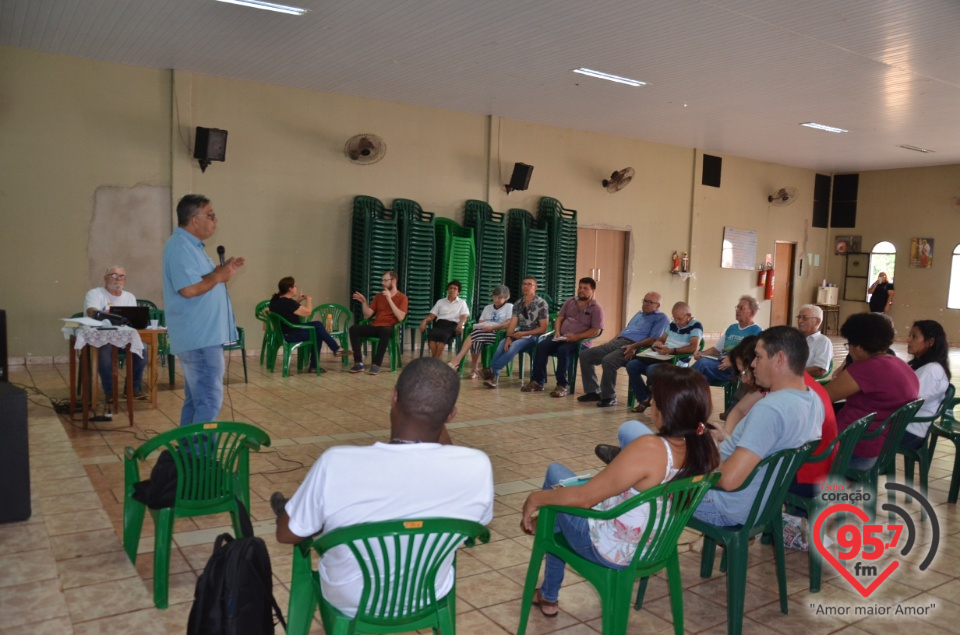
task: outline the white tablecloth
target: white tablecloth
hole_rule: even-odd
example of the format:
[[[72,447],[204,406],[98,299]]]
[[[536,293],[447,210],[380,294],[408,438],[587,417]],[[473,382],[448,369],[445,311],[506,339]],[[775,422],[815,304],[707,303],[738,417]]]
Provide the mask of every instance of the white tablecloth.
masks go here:
[[[67,340],[71,335],[76,337],[75,349],[80,350],[87,345],[99,348],[105,345],[112,345],[122,349],[130,344],[131,352],[143,358],[144,346],[137,330],[129,327],[123,326],[113,330],[99,330],[93,327],[80,326],[75,328],[65,327],[61,330]]]

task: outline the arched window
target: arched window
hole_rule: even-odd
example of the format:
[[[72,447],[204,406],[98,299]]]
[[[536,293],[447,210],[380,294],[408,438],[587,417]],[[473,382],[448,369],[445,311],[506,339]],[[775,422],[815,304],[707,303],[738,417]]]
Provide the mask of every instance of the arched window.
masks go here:
[[[894,245],[887,241],[883,241],[876,244],[871,251],[870,255],[869,270],[869,274],[867,284],[868,288],[874,284],[877,280],[879,273],[883,272],[887,274],[888,281],[895,283],[895,271],[896,249]],[[868,303],[871,295],[868,293],[867,298]]]
[[[960,309],[960,245],[957,245],[953,251],[951,266],[951,271],[949,281],[949,289],[948,294],[947,307],[953,309]]]

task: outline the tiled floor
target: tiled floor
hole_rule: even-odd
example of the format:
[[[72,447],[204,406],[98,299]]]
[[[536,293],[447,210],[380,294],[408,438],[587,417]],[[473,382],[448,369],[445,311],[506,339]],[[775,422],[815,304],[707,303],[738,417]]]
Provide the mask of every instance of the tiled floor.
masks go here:
[[[0,633],[183,633],[196,579],[210,554],[214,537],[227,529],[227,516],[178,521],[171,567],[170,609],[159,611],[152,606],[152,523],[147,519],[136,565],[129,564],[120,544],[123,448],[176,425],[182,400],[182,380],[173,391],[162,382],[157,411],[138,403],[135,428],[125,428],[125,418],[87,431],[53,413],[45,396],[61,399],[67,396],[65,364],[12,368],[12,381],[31,388],[29,423],[33,517],[27,522],[0,525]],[[601,467],[592,450],[596,442],[614,443],[617,426],[629,417],[625,406],[603,410],[542,394],[521,394],[517,378],[502,378],[499,390],[486,389],[479,381],[463,380],[457,419],[450,427],[454,442],[480,448],[490,455],[495,469],[496,497],[491,543],[460,552],[458,575],[458,629],[461,634],[515,632],[531,539],[518,531],[519,511],[528,491],[538,487],[548,464],[557,459],[579,472]],[[771,550],[758,544],[751,548],[744,633],[957,633],[960,613],[960,511],[945,502],[954,451],[950,444],[939,444],[931,476],[930,497],[939,518],[941,535],[937,558],[925,572],[916,569],[931,539],[928,526],[919,526],[917,545],[905,560],[912,564],[901,568],[867,601],[826,566],[822,593],[808,593],[806,553],[789,552],[789,615],[780,614]],[[289,550],[272,539],[273,520],[267,500],[274,490],[292,493],[313,461],[330,445],[367,443],[387,435],[389,399],[395,376],[387,371],[378,377],[348,375],[332,357],[323,361],[328,373],[287,377],[264,372],[251,357],[249,384],[243,383],[239,357],[231,359],[222,419],[256,423],[271,435],[273,446],[252,458],[252,510],[258,535],[264,537],[272,554],[277,600],[286,608],[290,570]],[[721,573],[701,580],[694,535],[685,534],[681,540],[686,629],[691,633],[726,632],[725,581]],[[528,632],[578,634],[600,632],[600,606],[593,588],[570,573],[561,594],[561,617],[549,620],[532,611]],[[662,576],[651,581],[643,611],[631,612],[630,633],[673,632],[667,587]],[[936,606],[924,617],[815,615],[815,606],[907,606]],[[625,404],[625,376],[620,376],[620,400]],[[723,404],[719,389],[714,390],[715,405]],[[960,352],[954,351],[952,361],[960,367]]]

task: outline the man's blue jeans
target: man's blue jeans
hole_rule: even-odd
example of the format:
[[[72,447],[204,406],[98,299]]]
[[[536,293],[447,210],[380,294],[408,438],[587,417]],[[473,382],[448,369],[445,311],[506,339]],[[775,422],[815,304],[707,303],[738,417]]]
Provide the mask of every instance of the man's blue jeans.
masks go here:
[[[496,349],[490,368],[494,375],[498,376],[501,370],[516,356],[520,353],[536,345],[537,341],[537,336],[529,336],[518,339],[512,342],[509,350],[504,350],[507,339],[501,340]]]
[[[556,369],[555,374],[557,386],[569,387],[567,375],[567,363],[571,352],[578,346],[578,342],[571,342],[555,341],[552,337],[539,343],[536,353],[531,374],[531,380],[537,382],[542,386],[546,386],[547,366],[550,356],[556,356]]]
[[[665,363],[665,360],[661,360],[635,357],[625,364],[630,384],[633,390],[633,394],[638,402],[643,402],[651,398],[651,394],[643,376],[651,377],[656,365]]]
[[[224,356],[222,346],[212,346],[178,353],[185,384],[185,399],[181,413],[180,424],[182,426],[194,423],[216,421],[222,405],[223,395]]]
[[[588,518],[561,513],[557,515],[555,531],[561,532],[571,549],[584,558],[594,563],[613,569],[623,569],[603,558],[593,545],[590,536]],[[548,601],[557,601],[565,573],[565,564],[560,558],[548,553],[545,557],[545,569],[544,578],[540,589],[541,597]],[[558,463],[552,463],[548,468],[543,486],[544,490],[552,489],[561,480],[575,476],[573,471]]]
[[[725,383],[735,378],[735,369],[731,366],[723,370],[719,369],[720,362],[727,357],[725,356],[718,360],[703,358],[697,360],[692,367],[699,372],[711,383]]]
[[[112,359],[112,352],[115,347],[111,345],[105,345],[98,348],[98,370],[104,391],[108,397],[113,394]],[[132,364],[133,378],[133,387],[135,391],[142,391],[142,378],[148,354],[157,354],[145,345],[142,357],[133,353],[127,356],[126,364]],[[126,388],[121,388],[121,393],[125,393]]]

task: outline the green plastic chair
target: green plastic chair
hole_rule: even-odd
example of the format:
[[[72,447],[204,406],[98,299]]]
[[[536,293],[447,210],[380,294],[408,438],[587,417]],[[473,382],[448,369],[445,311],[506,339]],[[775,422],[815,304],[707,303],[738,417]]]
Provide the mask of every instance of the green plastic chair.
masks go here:
[[[923,403],[922,398],[906,404],[894,412],[874,430],[868,430],[863,433],[860,441],[872,439],[885,435],[883,444],[877,460],[873,467],[867,470],[859,470],[847,467],[846,477],[852,480],[859,481],[865,489],[871,493],[870,501],[865,501],[864,508],[872,521],[876,516],[876,512],[878,493],[877,487],[880,473],[887,474],[895,463],[896,454],[907,426]],[[888,491],[888,496],[890,503],[895,503],[895,495],[894,491]],[[890,511],[891,523],[895,521],[894,513]]]
[[[929,456],[933,457],[938,438],[943,438],[952,442],[955,447],[955,456],[948,498],[948,502],[953,504],[957,503],[960,486],[960,426],[954,414],[954,410],[960,403],[960,399],[954,398],[947,403],[940,421],[934,421],[931,426],[929,449]]]
[[[579,365],[579,356],[585,342],[593,341],[602,335],[602,329],[601,333],[594,337],[578,341],[577,346],[570,351],[567,358],[568,378],[569,393],[574,394],[576,387],[577,370]],[[522,381],[523,373],[523,356],[528,353],[531,361],[531,369],[536,356],[536,351],[540,342],[548,338],[552,338],[554,331],[550,331],[539,338],[537,345],[521,354],[519,357],[519,375]],[[552,356],[554,374],[556,374],[557,356]]]
[[[349,339],[348,332],[351,319],[351,315],[349,309],[341,305],[333,303],[325,303],[314,308],[309,317],[308,321],[318,321],[325,325],[327,324],[327,317],[329,316],[332,322],[333,327],[332,331],[328,329],[328,333],[338,341],[342,350],[349,350]],[[349,361],[349,356],[342,356],[344,366],[348,365]]]
[[[677,546],[678,538],[705,494],[720,477],[720,472],[711,474],[672,481],[647,490],[606,511],[558,506],[541,506],[522,599],[518,635],[524,635],[543,557],[549,552],[559,558],[596,588],[601,598],[602,610],[602,632],[606,635],[619,635],[627,633],[631,597],[635,579],[641,578],[637,607],[639,611],[647,577],[667,568],[675,633],[683,634],[683,591]],[[571,549],[561,533],[555,533],[557,513],[604,520],[614,519],[643,504],[649,504],[649,521],[639,541],[645,547],[637,549],[629,566],[623,569],[615,569],[596,564],[583,558]]]
[[[318,362],[316,372],[318,376],[321,372],[319,361],[319,349],[315,329],[311,326],[300,324],[292,324],[279,315],[271,312],[268,317],[268,328],[271,332],[269,339],[270,349],[267,354],[266,365],[269,372],[274,372],[277,352],[282,346],[283,352],[282,378],[289,377],[291,354],[297,350],[297,371],[302,373],[305,364],[309,365],[309,355],[302,355],[303,350],[308,352],[312,349]],[[283,326],[290,328],[303,330],[308,333],[308,340],[293,342],[287,341],[283,334]]]
[[[826,481],[828,483],[845,483],[845,476],[854,448],[861,438],[864,432],[874,419],[877,414],[871,413],[852,423],[845,429],[821,452],[810,457],[805,463],[817,463],[829,459],[837,447]],[[796,508],[805,510],[808,519],[816,519],[822,509],[827,507],[819,496],[808,498],[788,491],[785,498],[787,509]],[[809,591],[815,593],[821,591],[822,569],[822,557],[817,549],[811,544],[808,554],[809,560]]]
[[[896,449],[896,454],[904,456],[904,471],[905,481],[908,486],[913,487],[914,479],[914,464],[919,463],[919,477],[922,496],[927,497],[929,472],[933,456],[932,438],[933,422],[942,419],[949,403],[954,400],[956,388],[950,384],[934,415],[930,417],[914,417],[907,423],[921,422],[930,424],[922,446],[916,449],[908,448],[901,445]],[[887,470],[887,481],[896,481],[896,455]],[[926,519],[926,508],[921,505],[921,521]],[[912,497],[905,495],[907,504],[911,502]]]
[[[401,352],[402,354],[401,334],[404,327],[405,320],[394,325],[394,332],[389,341],[388,345],[387,354],[390,358],[390,367],[392,372],[395,372],[398,366],[402,366]],[[379,338],[373,337],[364,337],[359,339],[363,347],[363,357],[366,357],[367,353],[366,347],[369,342],[375,347],[379,342]],[[362,320],[360,324],[369,324],[373,318]],[[348,358],[344,357],[345,361]]]
[[[494,342],[484,346],[481,350],[481,362],[480,364],[482,368],[489,368],[498,345],[505,337],[505,330],[498,330],[496,333],[496,338]],[[472,331],[476,323],[471,318],[465,327],[463,335],[464,341]],[[460,361],[458,369],[458,374],[462,373],[463,367],[467,357],[466,354]],[[505,370],[508,377],[512,372],[513,363],[511,360],[508,364]]]
[[[236,327],[238,335],[237,340],[223,344],[223,350],[225,351],[240,350],[242,359],[245,383],[248,383],[247,366],[247,361],[245,347],[245,332],[243,327],[238,326]]]
[[[799,447],[774,453],[761,461],[740,487],[736,491],[741,491],[756,479],[760,480],[759,492],[766,492],[766,497],[757,496],[744,524],[728,527],[719,527],[702,521],[694,517],[687,523],[689,527],[704,534],[703,551],[701,557],[701,578],[711,578],[717,544],[725,549],[720,571],[726,571],[727,577],[726,587],[728,631],[729,635],[738,635],[742,633],[750,537],[762,534],[771,534],[775,553],[781,612],[787,615],[788,607],[783,533],[782,510],[785,495],[799,468],[807,459],[819,441],[811,441]]]
[[[263,367],[266,356],[266,354],[270,347],[271,332],[269,328],[269,306],[270,300],[266,300],[258,303],[255,309],[255,315],[256,319],[263,323],[263,336],[261,346],[259,363]]]
[[[149,308],[153,310],[158,310],[158,307],[156,303],[150,300],[140,298],[136,302],[137,306],[144,306]]]
[[[229,512],[237,536],[242,535],[238,502],[250,509],[249,480],[249,449],[259,451],[260,447],[270,445],[270,439],[266,432],[250,424],[230,422],[209,422],[179,427],[156,436],[137,448],[125,447],[124,475],[123,544],[129,559],[135,564],[146,509],[145,505],[133,498],[134,485],[141,480],[140,463],[155,451],[168,450],[176,466],[177,476],[175,501],[172,507],[149,510],[155,524],[154,549],[154,603],[157,608],[168,608],[169,563],[175,519]]]
[[[466,520],[443,518],[426,518],[369,523],[340,528],[325,534],[314,541],[306,540],[294,547],[287,626],[287,635],[307,635],[318,604],[325,634],[342,635],[357,633],[397,633],[429,628],[446,635],[455,633],[456,601],[456,584],[443,598],[436,598],[436,576],[442,564],[450,560],[461,545],[473,546],[477,539],[484,543],[489,541],[490,531],[479,523]],[[323,598],[318,575],[311,562],[311,549],[316,550],[320,557],[336,546],[347,546],[359,565],[364,582],[356,616],[351,619]]]

